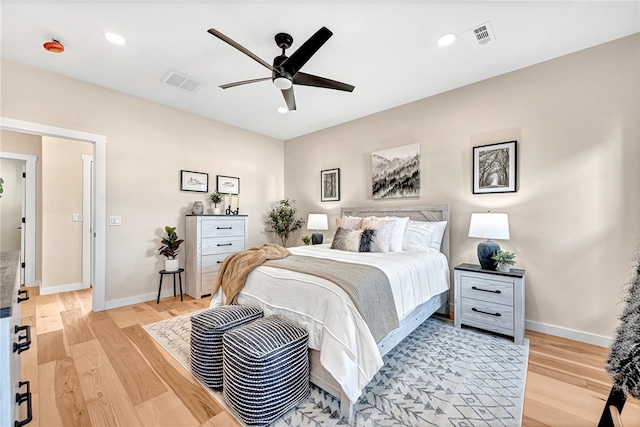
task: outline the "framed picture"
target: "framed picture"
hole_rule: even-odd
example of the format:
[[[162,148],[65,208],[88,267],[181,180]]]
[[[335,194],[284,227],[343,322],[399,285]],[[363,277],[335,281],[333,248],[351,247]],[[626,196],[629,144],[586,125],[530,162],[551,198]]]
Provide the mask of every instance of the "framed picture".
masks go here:
[[[238,195],[239,193],[239,178],[235,177],[222,176],[216,175],[217,183],[216,188],[218,192],[225,194],[229,194]]]
[[[517,170],[517,141],[506,142],[474,147],[473,148],[473,194],[501,193],[512,192],[516,192]]]
[[[340,168],[335,169],[323,170],[321,172],[321,202],[332,201],[340,201]]]
[[[180,191],[187,191],[208,193],[208,173],[203,173],[191,171],[181,170],[180,173]]]
[[[416,143],[377,151],[371,154],[372,198],[377,199],[416,197],[420,197],[420,143]]]

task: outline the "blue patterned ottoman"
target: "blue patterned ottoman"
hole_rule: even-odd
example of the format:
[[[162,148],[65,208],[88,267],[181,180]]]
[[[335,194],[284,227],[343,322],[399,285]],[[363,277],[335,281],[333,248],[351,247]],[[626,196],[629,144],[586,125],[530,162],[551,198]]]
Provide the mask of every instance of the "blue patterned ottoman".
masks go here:
[[[269,424],[290,409],[308,397],[310,392],[309,375],[308,334],[306,330],[289,321],[273,315],[255,321],[226,333],[223,338],[224,382],[223,393],[226,400],[244,422],[250,426],[261,426]]]
[[[232,329],[263,317],[263,310],[255,307],[240,305],[227,305],[204,311],[191,317],[190,356],[192,373],[209,387],[218,389],[223,386],[223,361],[222,357],[223,341],[223,334]]]

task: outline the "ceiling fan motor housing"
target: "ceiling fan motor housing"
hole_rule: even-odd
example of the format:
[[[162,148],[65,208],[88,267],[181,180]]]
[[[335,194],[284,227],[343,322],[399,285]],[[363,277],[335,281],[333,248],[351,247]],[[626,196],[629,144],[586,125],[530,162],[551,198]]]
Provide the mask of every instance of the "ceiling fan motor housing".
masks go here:
[[[272,80],[277,87],[281,89],[286,89],[290,88],[293,83],[293,77],[289,73],[285,71],[282,64],[289,58],[283,54],[274,58],[273,65]],[[292,83],[285,87],[281,87],[277,84],[276,79],[280,79],[282,78],[288,80]]]

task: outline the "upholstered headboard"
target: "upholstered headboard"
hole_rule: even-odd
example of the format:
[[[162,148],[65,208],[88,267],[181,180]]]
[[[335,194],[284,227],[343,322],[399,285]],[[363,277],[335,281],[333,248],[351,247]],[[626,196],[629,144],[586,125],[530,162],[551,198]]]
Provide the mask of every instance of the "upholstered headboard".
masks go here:
[[[447,221],[447,226],[444,233],[441,247],[441,251],[449,260],[449,205],[429,205],[425,206],[415,206],[361,207],[345,207],[341,208],[341,216],[359,216],[363,217],[370,216],[389,216],[408,217],[412,220],[419,221],[433,222],[438,221]]]

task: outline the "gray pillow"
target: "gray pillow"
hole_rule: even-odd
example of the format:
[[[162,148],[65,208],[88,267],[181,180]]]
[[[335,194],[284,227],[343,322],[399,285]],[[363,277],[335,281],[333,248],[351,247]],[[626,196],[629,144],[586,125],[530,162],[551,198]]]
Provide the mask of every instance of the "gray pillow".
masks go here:
[[[376,231],[372,229],[365,229],[351,230],[339,227],[337,230],[332,241],[331,248],[341,250],[357,252],[372,252],[372,243],[375,239]]]

